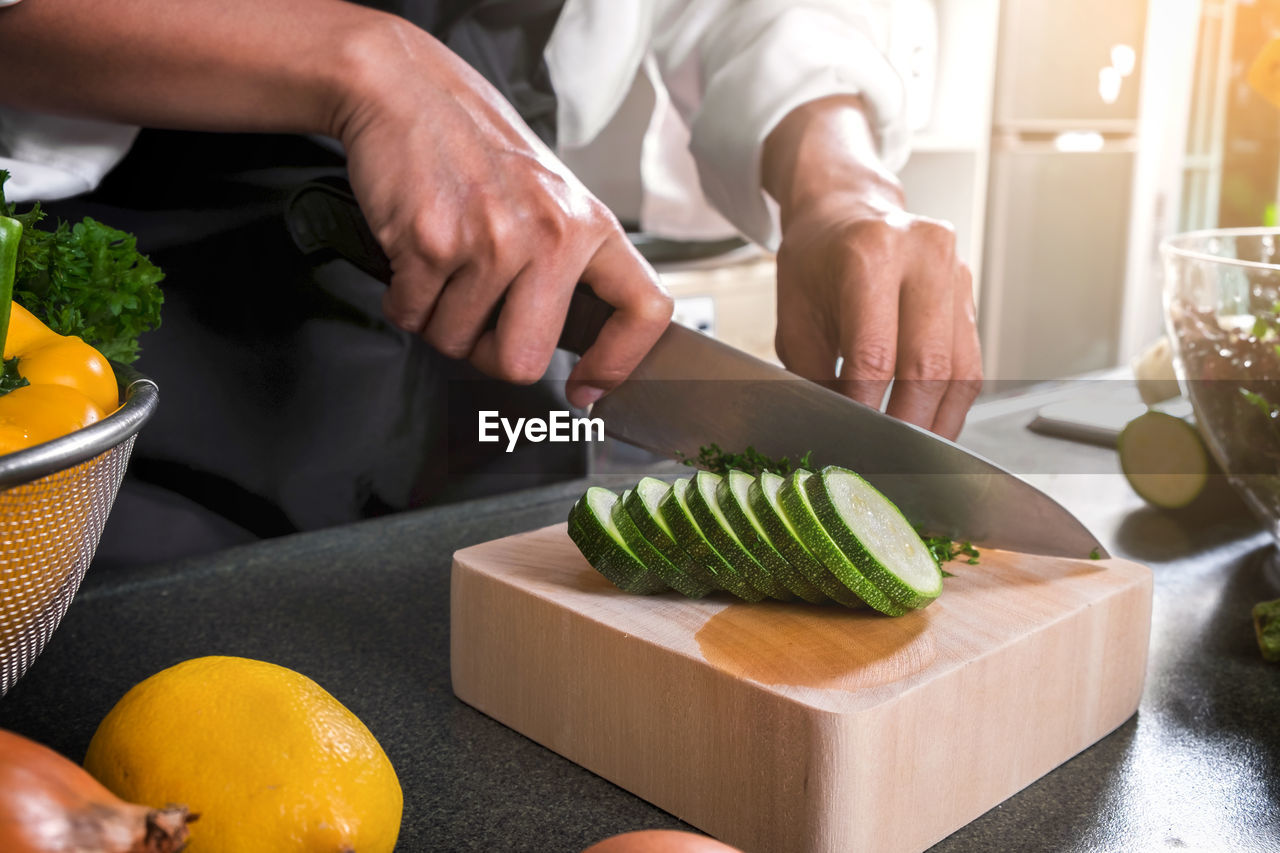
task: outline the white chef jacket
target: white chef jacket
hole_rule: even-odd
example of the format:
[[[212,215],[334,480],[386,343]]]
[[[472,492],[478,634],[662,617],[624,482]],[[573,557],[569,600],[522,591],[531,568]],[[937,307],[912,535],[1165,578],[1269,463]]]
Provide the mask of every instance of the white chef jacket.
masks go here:
[[[776,210],[761,188],[760,166],[762,142],[781,118],[801,103],[835,94],[860,94],[871,109],[883,159],[892,170],[906,162],[909,138],[903,82],[888,59],[889,0],[567,0],[545,52],[558,102],[558,144],[565,150],[588,148],[611,121],[640,73],[648,77],[658,96],[647,128],[637,178],[642,184],[641,225],[645,230],[668,236],[712,237],[735,230],[768,249],[776,247],[779,237]],[[10,201],[63,198],[91,191],[129,150],[138,128],[102,122],[35,114],[0,105],[0,166],[13,174],[5,189]]]

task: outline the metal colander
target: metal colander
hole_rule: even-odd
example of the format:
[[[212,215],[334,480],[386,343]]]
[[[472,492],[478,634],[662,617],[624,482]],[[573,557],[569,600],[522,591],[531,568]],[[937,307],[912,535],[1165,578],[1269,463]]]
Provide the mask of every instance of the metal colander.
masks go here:
[[[158,390],[154,382],[119,364],[114,366],[125,403],[115,412],[99,422],[52,441],[0,457],[0,696],[4,695],[25,672],[44,647],[67,610],[91,562],[122,479],[138,432],[157,407]]]

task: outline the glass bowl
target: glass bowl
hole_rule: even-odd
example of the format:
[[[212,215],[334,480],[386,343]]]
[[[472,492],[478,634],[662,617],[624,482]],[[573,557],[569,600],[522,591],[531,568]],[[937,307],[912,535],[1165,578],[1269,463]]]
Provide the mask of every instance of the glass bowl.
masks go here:
[[[1249,507],[1267,526],[1276,542],[1280,544],[1280,228],[1250,228],[1197,231],[1166,238],[1159,247],[1164,267],[1164,309],[1177,375],[1190,402],[1209,451]]]

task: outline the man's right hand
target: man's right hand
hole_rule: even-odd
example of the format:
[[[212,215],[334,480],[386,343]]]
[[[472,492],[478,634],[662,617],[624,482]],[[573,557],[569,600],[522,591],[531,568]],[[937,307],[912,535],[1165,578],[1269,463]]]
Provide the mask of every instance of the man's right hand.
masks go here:
[[[624,379],[663,332],[673,304],[612,216],[538,140],[490,84],[426,32],[394,16],[341,0],[98,0],[90,17],[72,0],[45,0],[0,9],[0,103],[22,108],[162,128],[328,134],[347,147],[353,189],[393,265],[394,277],[385,304],[391,322],[421,335],[449,356],[468,358],[489,375],[516,382],[532,382],[543,374],[558,338],[572,291],[581,278],[617,310],[570,376],[570,400],[585,405]],[[484,331],[493,308],[506,297],[495,331]]]
[[[655,273],[630,244],[614,216],[547,149],[492,86],[434,38],[416,27],[393,20],[355,42],[347,59],[356,70],[338,103],[332,132],[345,145],[353,188],[374,233],[391,260],[393,278],[383,303],[386,315],[395,325],[418,334],[448,357],[468,359],[484,373],[513,383],[531,383],[542,376],[552,356],[574,288],[581,279],[616,310],[569,378],[570,402],[585,407],[626,378],[665,329],[673,308]],[[499,300],[504,300],[495,329],[485,327]]]

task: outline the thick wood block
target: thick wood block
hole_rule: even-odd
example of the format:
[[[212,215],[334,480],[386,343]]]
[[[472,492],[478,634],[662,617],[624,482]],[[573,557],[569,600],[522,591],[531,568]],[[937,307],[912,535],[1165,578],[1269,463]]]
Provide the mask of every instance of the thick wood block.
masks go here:
[[[859,850],[918,851],[932,845],[1115,729],[1136,711],[1142,690],[1150,627],[1152,576],[1147,568],[1123,560],[1078,561],[985,550],[978,565],[953,564],[941,597],[926,609],[896,619],[830,605],[737,602],[721,593],[695,602],[676,595],[632,596],[615,589],[582,559],[562,524],[460,550],[454,557],[451,594],[452,677],[455,694],[477,709],[727,843],[752,851],[788,853]]]

